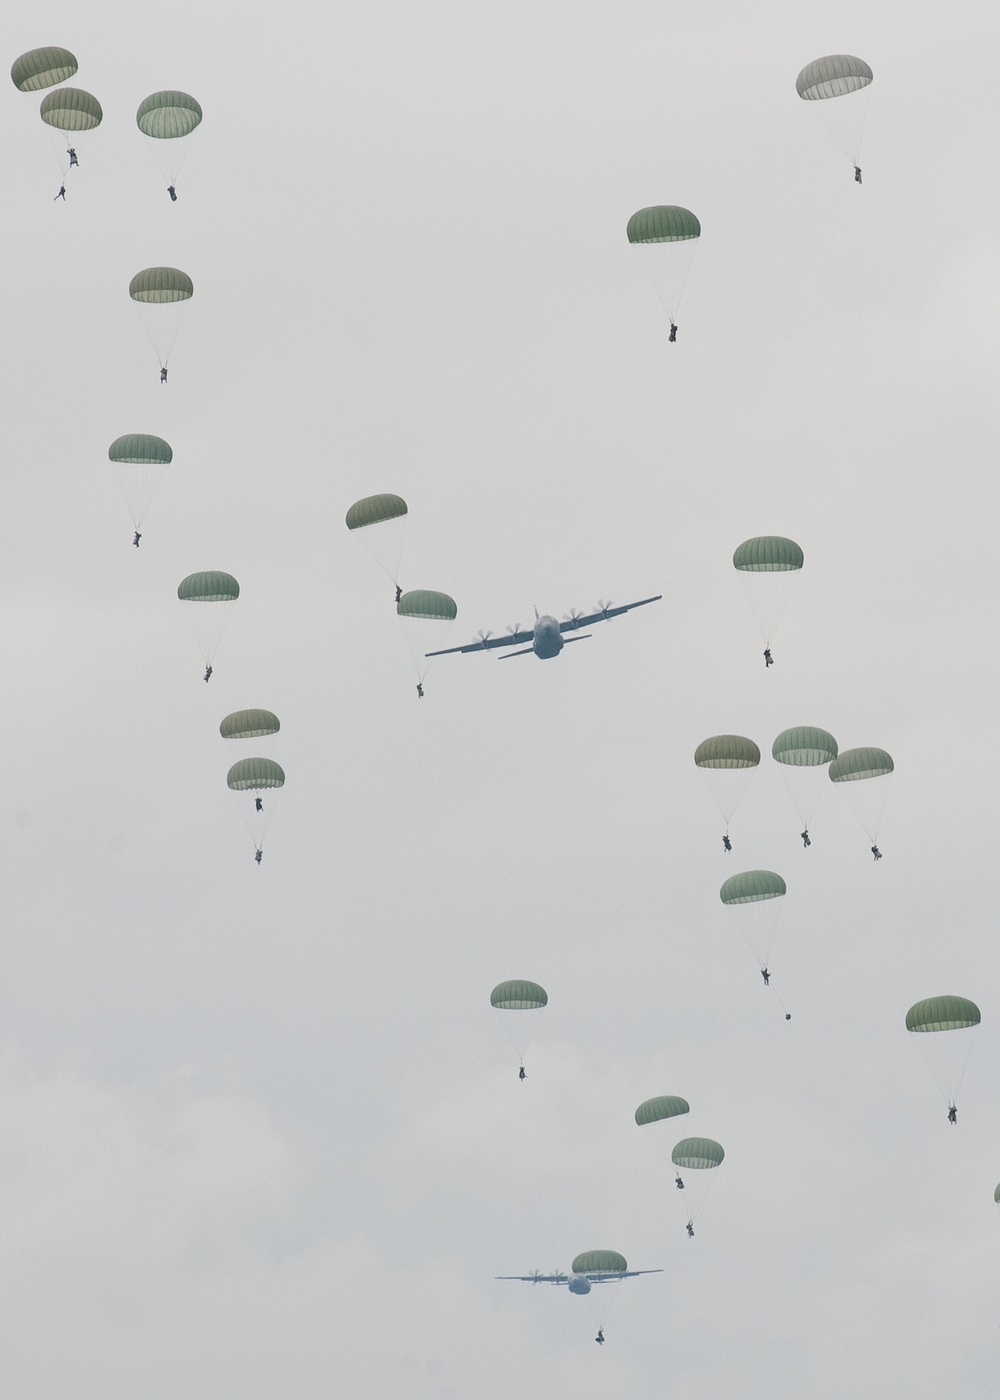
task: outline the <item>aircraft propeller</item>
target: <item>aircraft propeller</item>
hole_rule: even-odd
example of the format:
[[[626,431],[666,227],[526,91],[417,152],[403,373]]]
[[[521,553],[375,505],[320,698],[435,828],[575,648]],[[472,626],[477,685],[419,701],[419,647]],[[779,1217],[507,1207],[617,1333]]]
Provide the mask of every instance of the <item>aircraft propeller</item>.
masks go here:
[[[607,619],[608,612],[612,605],[612,600],[598,600],[597,607],[603,618]]]
[[[553,1269],[552,1273],[555,1280],[558,1283],[567,1281],[567,1275],[558,1269]]]
[[[480,642],[484,649],[486,649],[486,643],[488,639],[492,634],[492,632],[488,630],[481,630],[476,634],[478,642]]]
[[[507,633],[512,636],[516,635],[521,630],[520,623],[516,623],[507,626]]]
[[[571,608],[568,613],[564,615],[564,621],[568,622],[575,628],[579,626],[579,619],[584,615],[582,610]]]
[[[528,1277],[534,1284],[538,1283],[544,1276],[541,1270],[532,1270]]]

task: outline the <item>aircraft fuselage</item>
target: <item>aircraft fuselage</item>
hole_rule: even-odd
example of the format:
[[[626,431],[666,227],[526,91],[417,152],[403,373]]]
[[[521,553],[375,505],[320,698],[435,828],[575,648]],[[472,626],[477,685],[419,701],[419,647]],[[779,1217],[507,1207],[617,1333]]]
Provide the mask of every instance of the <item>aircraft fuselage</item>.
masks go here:
[[[543,615],[536,620],[533,631],[532,649],[539,659],[550,659],[556,657],[564,647],[564,640],[559,624],[553,616]]]

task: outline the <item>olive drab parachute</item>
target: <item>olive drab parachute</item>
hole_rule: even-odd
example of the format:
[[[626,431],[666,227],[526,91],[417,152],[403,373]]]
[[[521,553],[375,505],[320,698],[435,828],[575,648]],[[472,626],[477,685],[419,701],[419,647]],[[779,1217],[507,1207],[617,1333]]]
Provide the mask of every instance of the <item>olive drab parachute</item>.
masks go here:
[[[417,671],[418,681],[422,683],[430,664],[426,653],[436,649],[442,633],[457,616],[457,604],[448,594],[431,590],[419,589],[404,593],[396,604],[397,614],[401,621],[406,641]]]
[[[596,1279],[613,1278],[624,1275],[628,1269],[627,1259],[617,1251],[604,1249],[584,1251],[575,1256],[571,1265],[568,1292],[587,1297],[590,1310],[601,1335],[609,1313],[616,1300],[619,1291],[600,1287],[592,1290],[591,1281]]]
[[[808,102],[839,147],[857,169],[859,164],[869,88],[873,80],[872,68],[863,60],[851,55],[840,54],[821,57],[806,65],[796,78],[796,90],[800,98]]]
[[[262,852],[264,839],[273,817],[275,793],[285,785],[285,774],[281,766],[269,758],[256,756],[238,760],[228,771],[227,784],[230,790],[237,794],[244,823],[251,836],[257,855]]]
[[[210,671],[213,659],[231,615],[233,606],[240,595],[240,586],[232,575],[219,571],[206,571],[188,575],[178,586],[177,597],[186,605],[184,610],[193,631],[207,669],[206,679]]]
[[[693,1234],[693,1223],[704,1202],[715,1179],[714,1172],[724,1160],[725,1154],[723,1147],[715,1140],[703,1137],[688,1137],[676,1143],[671,1153],[671,1161],[677,1170],[677,1180],[683,1183],[683,1192],[677,1192],[686,1217],[689,1234]],[[687,1176],[691,1172],[699,1173],[694,1177]]]
[[[772,743],[772,758],[781,765],[782,776],[796,810],[805,838],[825,780],[825,768],[838,754],[837,740],[824,729],[806,726],[801,726],[782,731]]]
[[[637,1125],[644,1126],[688,1113],[690,1109],[688,1101],[678,1096],[667,1095],[654,1097],[643,1102],[635,1111],[635,1121]]]
[[[147,510],[173,457],[171,446],[163,439],[155,435],[132,433],[117,438],[109,447],[108,456],[114,467],[117,480],[133,523],[134,530],[138,532]]]
[[[200,104],[188,94],[174,90],[164,90],[150,95],[141,102],[136,113],[136,123],[145,136],[160,140],[173,140],[189,135],[202,121],[203,113]]]
[[[905,1023],[907,1031],[916,1036],[916,1042],[950,1110],[955,1106],[975,1037],[974,1033],[981,1020],[980,1008],[973,1002],[961,996],[945,995],[925,999],[914,1004],[906,1014]]]
[[[627,239],[636,251],[645,272],[672,325],[676,324],[678,312],[694,252],[701,234],[701,226],[697,217],[689,210],[680,206],[660,205],[641,209],[632,215],[627,224]]]
[[[203,116],[202,108],[195,98],[183,91],[165,90],[151,94],[140,103],[136,113],[136,122],[139,129],[149,141],[151,151],[174,199],[176,195],[174,188],[191,143],[183,139],[190,136],[201,123]]]
[[[522,1065],[525,1053],[538,1025],[537,1013],[548,1005],[548,995],[544,988],[534,982],[522,979],[513,979],[501,983],[494,987],[490,995],[490,1002],[492,1007],[505,1013],[501,1019],[503,1027],[515,1049]]]
[[[994,1195],[994,1199],[995,1203],[1000,1204],[1000,1185],[999,1183],[995,1189]]]
[[[248,740],[272,736],[280,730],[280,722],[277,716],[265,709],[246,709],[228,714],[220,723],[220,733],[223,738],[230,740]]]
[[[194,295],[194,284],[188,274],[176,268],[160,266],[142,269],[129,282],[129,296],[138,306],[143,324],[162,370],[166,369],[187,304]]]
[[[76,88],[60,87],[49,93],[41,100],[40,113],[43,122],[65,134],[88,132],[99,126],[103,118],[103,111],[100,103],[92,94]]]
[[[733,564],[743,580],[749,603],[768,649],[788,601],[792,586],[803,566],[804,556],[801,547],[792,540],[777,535],[747,539],[734,551]]]
[[[626,1258],[615,1250],[598,1249],[585,1251],[577,1255],[572,1261],[571,1272],[576,1274],[623,1273],[627,1271],[628,1265]]]
[[[40,104],[40,116],[48,132],[53,154],[65,181],[71,168],[79,165],[78,150],[82,150],[89,136],[102,122],[103,112],[100,102],[89,92],[70,87],[57,87],[46,93]]]
[[[749,870],[734,875],[725,881],[720,888],[720,900],[732,914],[735,922],[762,969],[769,967],[770,954],[777,928],[787,887],[783,878],[775,872],[767,870]]]
[[[359,540],[382,570],[397,584],[404,531],[408,512],[407,503],[400,496],[390,493],[381,493],[357,500],[346,512],[346,525],[353,537]]]
[[[760,763],[760,749],[753,740],[739,735],[716,735],[702,741],[695,750],[694,761],[705,777],[706,785],[724,821],[727,841],[730,824],[737,808],[744,795],[751,776]]]
[[[14,62],[11,69],[11,78],[16,88],[22,92],[34,92],[65,82],[78,71],[77,58],[65,48],[51,46],[34,49],[19,56]]]
[[[671,1134],[667,1136],[669,1129],[651,1126],[670,1122],[673,1118],[686,1114],[691,1110],[688,1101],[682,1097],[671,1095],[661,1095],[643,1101],[636,1109],[634,1115],[635,1122],[639,1127],[652,1129],[642,1133],[643,1138],[650,1142],[661,1156],[669,1160]]]
[[[884,750],[874,747],[862,747],[842,751],[831,763],[828,771],[830,779],[844,794],[852,810],[873,843],[877,848],[878,836],[894,766],[893,758]]]

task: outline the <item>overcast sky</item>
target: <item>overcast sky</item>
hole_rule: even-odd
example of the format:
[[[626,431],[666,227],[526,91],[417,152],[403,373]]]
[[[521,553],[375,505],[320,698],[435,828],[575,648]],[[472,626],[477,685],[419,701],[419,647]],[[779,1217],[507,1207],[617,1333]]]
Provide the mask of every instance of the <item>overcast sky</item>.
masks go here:
[[[334,1394],[454,1400],[541,1396],[790,1400],[997,1393],[1000,1151],[995,875],[1000,261],[996,7],[973,3],[681,4],[544,0],[247,6],[42,1],[6,26],[7,60],[44,43],[70,47],[105,114],[65,184],[34,94],[4,94],[5,509],[0,515],[0,692],[7,736],[0,822],[4,920],[0,985],[0,1298],[7,1323],[1,1375],[10,1396],[318,1400]],[[343,525],[352,501],[387,490],[410,503],[400,582],[449,592],[459,604],[452,644],[546,613],[664,594],[549,662],[450,655],[431,666],[422,703],[385,578]],[[769,747],[777,732],[802,723],[890,752],[897,763],[875,866],[864,831],[828,783],[807,850]],[[274,709],[283,724],[272,752],[288,774],[258,868],[233,794],[219,719],[247,705]],[[657,203],[686,205],[702,220],[676,342],[624,233],[630,213]],[[811,58],[856,53],[873,66],[861,186],[793,84]],[[639,1101],[666,1092],[691,1102],[677,1133],[716,1137],[727,1153],[689,1241],[670,1168],[632,1121]],[[902,1023],[911,1002],[947,992],[983,1008],[956,1124]],[[766,668],[731,552],[757,533],[792,536],[806,559]],[[727,875],[760,865],[788,882],[769,992],[717,895]],[[562,1267],[589,1248],[613,1248],[653,1275],[620,1283],[601,1350],[586,1299],[493,1277]],[[160,263],[185,269],[196,285],[164,386],[127,287],[135,271]],[[133,117],[140,99],[161,87],[193,92],[205,110],[171,201]],[[722,851],[720,820],[691,757],[700,739],[723,731],[753,736],[765,754]],[[165,436],[175,457],[135,548],[106,449],[129,431]],[[175,587],[202,568],[233,572],[242,588],[209,685]],[[489,990],[515,976],[548,988],[523,1084]]]

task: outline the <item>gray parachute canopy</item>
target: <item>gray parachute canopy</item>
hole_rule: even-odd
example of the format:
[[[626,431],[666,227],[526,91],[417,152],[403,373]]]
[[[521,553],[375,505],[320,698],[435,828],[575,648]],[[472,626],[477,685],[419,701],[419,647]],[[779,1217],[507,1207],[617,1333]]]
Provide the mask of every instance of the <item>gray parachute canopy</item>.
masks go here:
[[[825,100],[847,95],[867,87],[873,80],[872,68],[863,60],[850,55],[824,55],[803,67],[796,80],[796,90],[801,98],[808,101]]]

